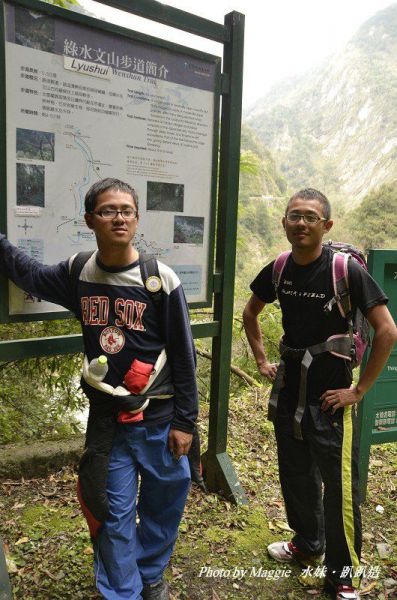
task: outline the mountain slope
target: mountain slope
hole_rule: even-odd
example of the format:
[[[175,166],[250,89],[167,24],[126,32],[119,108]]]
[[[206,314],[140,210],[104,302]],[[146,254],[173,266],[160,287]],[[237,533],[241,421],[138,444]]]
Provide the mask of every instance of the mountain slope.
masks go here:
[[[332,57],[317,68],[300,78],[287,81],[275,87],[247,113],[246,122],[251,126],[274,156],[282,174],[287,180],[290,187],[295,189],[309,185],[321,188],[328,194],[337,194],[346,198],[353,204],[363,198],[370,189],[397,179],[397,3],[376,14],[364,23],[342,52]]]

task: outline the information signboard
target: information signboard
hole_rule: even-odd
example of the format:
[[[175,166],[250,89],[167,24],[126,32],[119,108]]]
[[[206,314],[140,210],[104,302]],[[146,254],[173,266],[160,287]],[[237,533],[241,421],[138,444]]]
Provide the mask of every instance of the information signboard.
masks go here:
[[[84,223],[84,196],[91,184],[109,175],[130,182],[138,193],[140,218],[135,244],[139,251],[153,254],[173,268],[180,277],[191,306],[206,306],[211,302],[212,286],[215,190],[220,77],[220,58],[177,46],[74,13],[32,1],[27,4],[4,2],[5,37],[6,163],[7,187],[6,226],[9,240],[42,263],[53,264],[78,252],[96,248],[94,236]],[[64,309],[29,296],[10,283],[8,297],[3,294],[2,301],[8,306],[3,319],[20,320],[60,316]]]

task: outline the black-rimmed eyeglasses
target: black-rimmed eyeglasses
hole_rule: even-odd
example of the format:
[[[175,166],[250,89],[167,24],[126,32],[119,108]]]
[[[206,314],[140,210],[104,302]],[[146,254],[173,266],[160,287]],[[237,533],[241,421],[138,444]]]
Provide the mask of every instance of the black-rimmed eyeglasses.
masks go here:
[[[292,212],[286,214],[286,220],[290,223],[294,223],[294,224],[298,223],[303,218],[304,223],[308,224],[313,225],[317,224],[322,221],[326,221],[329,219],[319,217],[318,215],[312,214],[303,214]]]
[[[134,220],[137,216],[137,211],[134,209],[130,209],[125,209],[120,210],[112,209],[104,209],[96,211],[93,211],[92,215],[93,214],[97,215],[104,219],[112,220],[116,218],[119,214],[126,220]]]

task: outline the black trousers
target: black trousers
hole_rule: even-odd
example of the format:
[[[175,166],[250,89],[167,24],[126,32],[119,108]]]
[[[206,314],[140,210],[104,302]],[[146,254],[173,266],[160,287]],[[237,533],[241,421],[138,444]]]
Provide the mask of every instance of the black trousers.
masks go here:
[[[334,416],[329,412],[323,413],[320,409],[320,405],[311,405],[306,407],[303,423],[303,441],[294,438],[292,432],[291,419],[286,416],[278,415],[274,426],[277,440],[280,481],[284,498],[289,526],[296,532],[292,541],[301,552],[312,555],[320,555],[325,551],[325,563],[328,578],[335,584],[341,583],[358,587],[359,579],[353,576],[359,564],[362,540],[361,533],[361,518],[359,506],[358,451],[358,441],[355,410],[349,407],[337,410]]]

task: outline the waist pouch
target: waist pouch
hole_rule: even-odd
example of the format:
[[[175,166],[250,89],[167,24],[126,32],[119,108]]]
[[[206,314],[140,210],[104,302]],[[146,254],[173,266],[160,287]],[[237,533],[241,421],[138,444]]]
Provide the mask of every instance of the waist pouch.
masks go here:
[[[88,361],[85,357],[81,386],[90,401],[90,407],[86,433],[85,448],[78,469],[78,485],[77,492],[82,511],[87,521],[92,540],[96,538],[109,513],[109,505],[106,489],[109,459],[114,437],[117,429],[117,416],[120,411],[142,411],[149,404],[150,398],[168,399],[174,397],[174,390],[171,378],[171,372],[164,349],[156,362],[145,386],[138,395],[131,394],[129,390],[122,386],[113,387],[103,382],[99,382],[87,376],[88,372]]]

